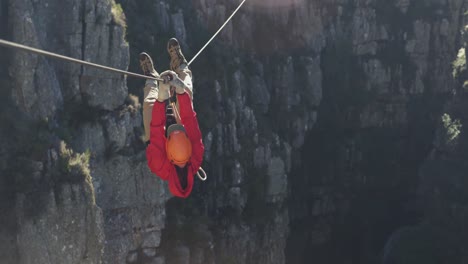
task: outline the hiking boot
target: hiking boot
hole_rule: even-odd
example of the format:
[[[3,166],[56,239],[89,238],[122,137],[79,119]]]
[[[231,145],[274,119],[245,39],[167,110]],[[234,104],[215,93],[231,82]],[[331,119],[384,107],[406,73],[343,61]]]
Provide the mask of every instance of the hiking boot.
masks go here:
[[[187,64],[188,64],[183,54],[182,54],[180,45],[176,38],[172,38],[168,41],[167,45],[167,49],[170,56],[171,61],[170,62],[170,69],[175,72],[179,72],[179,67],[184,64],[188,66]]]
[[[140,61],[140,65],[144,75],[154,77],[154,78],[159,77],[159,76],[158,72],[154,69],[154,65],[152,60],[150,56],[147,53],[143,52],[139,54]]]

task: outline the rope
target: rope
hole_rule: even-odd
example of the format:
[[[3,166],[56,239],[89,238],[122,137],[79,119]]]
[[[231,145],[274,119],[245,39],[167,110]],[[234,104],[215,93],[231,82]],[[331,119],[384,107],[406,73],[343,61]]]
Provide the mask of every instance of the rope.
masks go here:
[[[108,71],[114,72],[129,76],[145,79],[155,80],[160,82],[164,82],[164,80],[160,78],[156,78],[126,71],[89,62],[58,54],[16,43],[0,39],[0,46],[14,48],[30,52],[63,60],[93,67]],[[236,9],[231,15],[212,37],[188,63],[189,66],[204,50],[221,31],[234,16],[237,12],[247,0],[243,0]]]
[[[179,112],[175,103],[173,102],[171,102],[172,110],[173,108],[174,115],[178,124],[181,124],[181,120]]]
[[[219,29],[212,37],[200,50],[188,63],[189,66],[203,51],[212,41],[221,31],[227,24],[237,12],[242,6],[246,0],[243,0],[233,13],[231,15]]]
[[[159,81],[163,81],[164,79],[151,77],[122,70],[93,63],[65,56],[31,47],[4,40],[0,39],[0,46],[10,47],[38,54],[55,58],[76,63],[93,67],[108,71],[114,72],[134,77]]]

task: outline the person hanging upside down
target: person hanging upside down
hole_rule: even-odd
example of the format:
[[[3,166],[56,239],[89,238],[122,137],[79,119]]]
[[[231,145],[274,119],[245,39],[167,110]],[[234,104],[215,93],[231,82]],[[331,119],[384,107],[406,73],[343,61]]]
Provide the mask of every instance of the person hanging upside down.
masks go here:
[[[143,116],[145,132],[145,141],[147,141],[146,155],[150,170],[162,179],[168,181],[170,190],[173,195],[184,198],[188,197],[192,191],[194,180],[194,175],[198,172],[203,160],[204,147],[196,113],[193,108],[192,98],[193,94],[192,75],[186,60],[181,51],[180,45],[176,39],[172,38],[168,43],[167,48],[171,59],[170,70],[159,75],[154,68],[153,61],[147,53],[140,53],[140,65],[145,75],[155,77],[160,77],[168,81],[163,83],[151,80],[146,80],[144,91]],[[166,108],[170,94],[171,87],[175,88],[177,103],[177,109],[180,115],[180,123],[173,124],[166,128]]]

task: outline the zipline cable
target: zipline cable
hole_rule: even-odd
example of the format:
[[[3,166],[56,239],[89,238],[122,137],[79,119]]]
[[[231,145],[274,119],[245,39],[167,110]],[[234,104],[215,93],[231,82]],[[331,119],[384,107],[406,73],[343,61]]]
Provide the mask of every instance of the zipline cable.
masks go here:
[[[108,71],[114,72],[122,74],[139,78],[149,79],[159,81],[164,81],[160,78],[156,78],[126,71],[89,62],[61,55],[54,53],[23,45],[8,41],[0,39],[0,46],[10,47],[38,54],[55,58],[76,63],[93,67]]]
[[[129,76],[145,79],[155,80],[160,82],[164,82],[164,79],[160,78],[156,78],[139,74],[118,69],[86,61],[77,59],[70,57],[54,53],[31,47],[13,42],[0,39],[0,46],[14,48],[30,52],[63,60],[93,67],[108,71],[114,72]],[[188,63],[189,66],[204,50],[222,30],[233,17],[242,6],[246,0],[243,0],[230,16],[225,22],[211,38]]]
[[[219,29],[212,37],[200,50],[188,63],[189,66],[204,50],[211,42],[222,30],[233,17],[242,6],[246,0],[243,0],[233,13],[231,15]]]

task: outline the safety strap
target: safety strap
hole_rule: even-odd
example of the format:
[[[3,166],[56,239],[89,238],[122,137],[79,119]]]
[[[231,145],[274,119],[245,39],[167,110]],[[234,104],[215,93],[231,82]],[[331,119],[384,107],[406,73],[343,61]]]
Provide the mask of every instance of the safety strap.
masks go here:
[[[171,102],[170,104],[171,104],[174,114],[175,117],[178,124],[181,124],[181,118],[179,112],[177,108],[177,106],[175,102]]]

